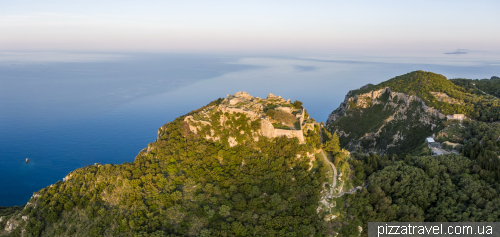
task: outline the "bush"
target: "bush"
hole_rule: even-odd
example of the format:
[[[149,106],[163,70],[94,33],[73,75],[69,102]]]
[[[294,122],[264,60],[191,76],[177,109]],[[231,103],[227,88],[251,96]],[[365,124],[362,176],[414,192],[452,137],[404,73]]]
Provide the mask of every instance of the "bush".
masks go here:
[[[272,118],[273,117],[275,116],[276,112],[275,110],[267,110],[266,115]]]
[[[269,105],[268,103],[264,109],[265,111],[272,110],[277,107],[277,105],[272,103],[269,103]]]
[[[293,107],[297,109],[301,108],[301,107],[303,104],[301,101],[295,100],[292,105],[293,105]]]
[[[274,119],[279,122],[291,126],[297,121],[297,118],[291,114],[283,111],[275,111],[275,115],[273,116],[273,120]]]

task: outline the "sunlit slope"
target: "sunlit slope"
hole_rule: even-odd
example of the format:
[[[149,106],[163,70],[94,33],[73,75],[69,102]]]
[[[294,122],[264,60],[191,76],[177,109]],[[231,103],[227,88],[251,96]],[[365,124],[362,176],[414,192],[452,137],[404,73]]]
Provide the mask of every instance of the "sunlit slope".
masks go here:
[[[65,179],[37,192],[23,210],[8,217],[9,230],[3,230],[0,234],[17,235],[23,232],[29,236],[274,236],[279,235],[302,236],[323,235],[325,227],[316,210],[320,199],[321,184],[325,182],[326,167],[320,162],[315,162],[313,167],[314,152],[321,146],[318,132],[320,127],[299,116],[305,112],[300,102],[292,103],[276,96],[262,99],[239,93],[217,100],[202,108],[180,117],[160,128],[158,138],[139,153],[134,162],[117,165],[92,165],[71,172]],[[279,130],[299,131],[302,137],[283,135],[274,130],[273,123],[279,123]],[[262,127],[266,121],[272,125],[263,134]],[[298,130],[294,127],[298,120]]]
[[[344,102],[328,116],[327,127],[332,132],[337,132],[342,145],[351,151],[386,153],[398,153],[411,151],[423,143],[424,139],[443,128],[442,122],[446,120],[446,115],[463,114],[467,117],[487,121],[494,121],[499,119],[500,113],[500,100],[492,96],[471,94],[462,87],[456,85],[441,75],[430,72],[416,71],[396,77],[376,85],[368,85],[348,93]]]
[[[365,93],[372,90],[377,90],[388,87],[395,92],[401,92],[411,96],[414,95],[422,98],[426,105],[440,110],[444,114],[464,114],[471,118],[487,121],[494,120],[492,121],[500,120],[500,99],[484,94],[475,94],[458,85],[455,84],[442,75],[430,72],[420,71],[415,71],[391,79],[374,86],[370,86],[364,89],[352,91],[356,94],[361,93]],[[440,96],[436,96],[435,92],[440,93],[445,93],[444,97],[449,97],[452,99],[443,98]]]

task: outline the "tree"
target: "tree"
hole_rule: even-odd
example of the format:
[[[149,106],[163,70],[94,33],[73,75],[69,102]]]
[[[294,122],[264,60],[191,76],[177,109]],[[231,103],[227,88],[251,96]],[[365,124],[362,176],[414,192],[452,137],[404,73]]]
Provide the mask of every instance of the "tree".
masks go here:
[[[339,139],[336,133],[334,133],[330,140],[329,140],[326,142],[324,150],[327,151],[328,151],[335,155],[341,151]]]
[[[225,217],[229,215],[230,213],[230,211],[231,207],[224,205],[223,204],[220,208],[219,213],[221,216]]]
[[[298,109],[304,104],[300,101],[296,100],[293,102],[293,107],[297,109]]]

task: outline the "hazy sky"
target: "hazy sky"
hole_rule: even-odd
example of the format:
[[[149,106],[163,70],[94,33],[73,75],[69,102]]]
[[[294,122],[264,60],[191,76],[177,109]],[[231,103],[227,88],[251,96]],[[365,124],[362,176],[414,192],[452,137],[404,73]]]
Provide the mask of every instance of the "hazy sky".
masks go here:
[[[365,51],[409,51],[430,50],[447,52],[462,49],[500,51],[500,1],[463,1],[459,0],[433,1],[416,0],[410,1],[393,0],[381,1],[284,0],[264,1],[257,0],[241,1],[232,0],[190,1],[144,1],[112,0],[58,1],[54,0],[36,1],[0,1],[0,50],[66,50],[89,51],[157,51],[198,52],[356,52]]]

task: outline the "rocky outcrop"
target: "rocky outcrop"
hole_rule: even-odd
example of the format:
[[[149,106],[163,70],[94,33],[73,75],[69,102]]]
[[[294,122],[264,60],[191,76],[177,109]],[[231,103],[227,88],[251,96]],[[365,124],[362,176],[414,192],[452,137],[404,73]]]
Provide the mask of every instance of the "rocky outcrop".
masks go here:
[[[27,204],[25,205],[24,209],[28,208],[31,205],[35,205],[36,207],[36,201],[40,195],[38,194],[33,194],[31,198]]]
[[[234,94],[235,99],[236,98],[242,98],[247,100],[251,100],[255,98],[249,94],[248,93],[244,91],[241,91]]]
[[[426,106],[423,100],[417,96],[413,96],[407,95],[403,93],[397,92],[392,92],[390,88],[387,87],[376,91],[372,91],[364,94],[355,94],[351,90],[345,97],[345,99],[338,108],[329,115],[326,124],[329,124],[336,120],[343,115],[344,115],[347,110],[351,108],[350,104],[353,105],[349,102],[354,102],[354,109],[361,109],[384,103],[383,102],[376,100],[386,93],[389,93],[388,102],[389,105],[394,108],[398,107],[402,102],[404,106],[408,106],[411,102],[415,101],[421,103],[423,108],[426,112],[438,117],[443,120],[446,116],[438,110],[431,107]],[[397,102],[393,101],[396,97]]]
[[[328,116],[326,126],[332,132],[337,132],[343,146],[352,151],[374,152],[383,154],[392,149],[402,145],[409,136],[413,136],[416,131],[423,134],[428,132],[429,136],[435,128],[441,125],[441,121],[447,117],[437,109],[427,106],[423,100],[417,96],[409,95],[398,92],[394,92],[388,87],[382,89],[362,94],[358,94],[354,91],[349,92],[339,107]],[[412,146],[418,141],[412,141]],[[349,126],[354,124],[358,126]]]
[[[229,137],[228,140],[229,146],[232,147],[237,145],[239,143],[235,140],[237,139],[233,137]]]
[[[449,96],[447,93],[439,92],[429,92],[439,101],[440,101],[452,104],[458,104],[463,105],[464,103],[454,98],[450,97]]]
[[[280,136],[285,136],[290,138],[297,137],[300,143],[304,143],[305,141],[302,129],[305,122],[304,116],[305,112],[304,108],[297,109],[293,107],[289,100],[285,100],[280,96],[276,96],[270,93],[265,100],[258,97],[254,97],[243,91],[238,92],[233,95],[229,95],[217,105],[212,105],[199,110],[184,117],[184,121],[190,132],[198,135],[202,134],[208,140],[227,142],[228,146],[234,146],[246,139],[251,139],[258,142],[259,136],[264,136],[270,138],[274,138]],[[301,129],[297,129],[291,125],[288,129],[278,129],[273,126],[273,123],[282,124],[277,121],[275,121],[265,113],[268,105],[270,109],[295,115]],[[235,119],[239,119],[242,115],[248,125],[257,121],[260,123],[260,129],[255,129],[255,127],[250,131],[244,131],[237,127],[233,127]],[[217,130],[223,128],[234,133],[222,138]],[[158,140],[162,135],[162,131],[166,127],[161,127],[158,132]],[[145,153],[144,149],[141,153]],[[217,118],[215,121],[214,116]]]
[[[63,178],[63,182],[67,181],[68,180],[72,177],[72,174],[69,174]]]
[[[28,220],[29,216],[21,216],[21,213],[20,213],[11,217],[6,223],[4,229],[5,232],[9,233],[13,230],[17,228],[19,226],[24,223]],[[24,229],[20,231],[24,233],[25,230]],[[2,218],[3,220],[3,217]]]

